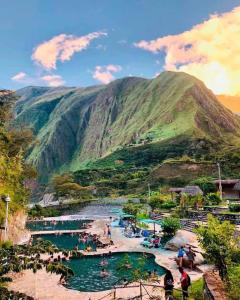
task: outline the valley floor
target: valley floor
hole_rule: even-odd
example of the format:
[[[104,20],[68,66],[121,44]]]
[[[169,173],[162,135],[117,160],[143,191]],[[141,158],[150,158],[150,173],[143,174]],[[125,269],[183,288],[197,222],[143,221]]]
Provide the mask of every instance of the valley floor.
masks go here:
[[[30,270],[14,275],[13,282],[9,284],[9,289],[22,292],[39,300],[88,300],[113,299],[113,294],[111,290],[98,292],[81,292],[69,289],[66,288],[58,283],[60,276],[53,274],[49,274],[42,270],[38,271],[35,275]],[[122,229],[113,226],[112,231],[112,238],[114,245],[104,249],[99,249],[95,252],[87,254],[90,255],[112,252],[146,252],[154,254],[158,264],[166,268],[171,270],[176,283],[179,281],[179,274],[176,263],[174,259],[176,256],[176,252],[162,249],[148,249],[144,248],[140,245],[141,239],[130,239],[123,236]],[[116,299],[127,299],[139,295],[139,287],[135,288],[131,288],[117,289],[116,294]],[[106,220],[94,220],[92,228],[88,229],[89,232],[101,235],[103,239],[104,227],[106,223]],[[147,291],[152,295],[157,295],[163,299],[163,290],[157,289],[153,290],[153,287],[146,287]],[[188,272],[192,281],[194,281],[202,277],[202,273],[194,271]],[[196,240],[195,234],[183,230],[180,232],[191,240]],[[143,299],[150,299],[145,290],[146,294]],[[193,242],[193,246],[197,246],[197,242]],[[163,277],[160,282],[163,286]]]

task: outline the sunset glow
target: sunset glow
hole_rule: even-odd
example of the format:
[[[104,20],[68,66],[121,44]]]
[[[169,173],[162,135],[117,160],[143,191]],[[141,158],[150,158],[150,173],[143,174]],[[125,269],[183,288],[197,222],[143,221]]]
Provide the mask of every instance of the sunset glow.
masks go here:
[[[208,20],[193,27],[188,31],[175,35],[170,35],[162,37],[149,41],[143,40],[135,44],[135,46],[154,53],[165,52],[165,63],[164,68],[168,70],[183,71],[195,76],[204,81],[205,84],[217,94],[221,94],[236,95],[240,94],[240,31],[240,7],[237,7],[229,12],[221,14],[213,14]]]

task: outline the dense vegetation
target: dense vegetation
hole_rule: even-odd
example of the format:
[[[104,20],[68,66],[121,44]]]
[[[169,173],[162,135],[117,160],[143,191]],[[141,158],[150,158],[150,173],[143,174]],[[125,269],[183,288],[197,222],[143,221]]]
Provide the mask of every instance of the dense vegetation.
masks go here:
[[[60,215],[62,213],[58,210],[50,207],[45,208],[40,205],[36,204],[35,206],[28,210],[28,214],[29,218],[33,218],[50,217],[55,217]]]
[[[10,213],[13,213],[20,209],[24,209],[27,202],[28,195],[28,191],[25,187],[25,181],[30,178],[36,175],[32,168],[23,161],[24,153],[32,139],[31,131],[23,128],[15,129],[9,127],[9,123],[12,117],[11,110],[16,100],[15,94],[10,91],[5,91],[0,91],[0,223],[2,225],[5,214],[5,206],[4,199],[8,194],[11,198],[10,207]]]
[[[231,224],[227,221],[221,222],[216,218],[209,214],[207,226],[200,226],[197,230],[198,237],[201,245],[205,252],[204,256],[208,262],[215,265],[218,269],[221,277],[225,283],[227,287],[227,291],[229,292],[230,299],[236,300],[239,299],[240,291],[240,249],[239,245],[240,239],[236,235],[236,230],[235,226]]]

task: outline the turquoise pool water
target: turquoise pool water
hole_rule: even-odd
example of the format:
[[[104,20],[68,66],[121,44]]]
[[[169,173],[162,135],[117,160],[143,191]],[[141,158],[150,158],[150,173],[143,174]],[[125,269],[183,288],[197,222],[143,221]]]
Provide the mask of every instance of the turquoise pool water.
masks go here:
[[[106,259],[109,264],[104,267],[110,275],[102,279],[100,274],[102,267],[100,264],[104,257],[98,255],[92,256],[87,256],[71,260],[63,263],[67,265],[73,270],[75,275],[67,281],[66,287],[77,290],[82,291],[101,291],[111,289],[117,282],[118,284],[122,283],[124,278],[128,280],[133,278],[133,270],[137,268],[141,268],[141,270],[146,272],[155,270],[159,275],[163,275],[165,273],[165,269],[155,263],[155,257],[152,255],[148,255],[145,258],[142,253],[115,253],[110,256],[105,255],[104,259]],[[124,267],[120,267],[126,259],[126,255],[129,262],[132,267],[131,269],[127,269]]]
[[[72,220],[70,221],[58,221],[54,223],[55,222],[49,221],[39,221],[33,222],[35,221],[28,222],[26,226],[29,230],[34,231],[40,231],[59,230],[71,230],[84,229],[88,223],[93,222],[90,220]]]
[[[53,234],[47,234],[45,235],[40,235],[34,236],[34,239],[40,238],[42,239],[51,241],[54,244],[60,249],[71,250],[73,250],[76,245],[77,245],[79,250],[84,250],[88,244],[89,245],[94,249],[92,250],[96,250],[96,244],[90,241],[89,242],[84,244],[83,242],[79,240],[79,235],[77,234],[72,235],[70,234],[55,235]]]

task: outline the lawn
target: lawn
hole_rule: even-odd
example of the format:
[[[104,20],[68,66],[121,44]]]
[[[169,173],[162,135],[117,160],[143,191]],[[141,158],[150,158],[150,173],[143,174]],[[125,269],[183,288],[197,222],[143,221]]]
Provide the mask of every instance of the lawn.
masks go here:
[[[189,300],[203,300],[203,280],[202,278],[198,280],[193,282],[192,283],[189,289]],[[182,293],[179,291],[174,291],[174,295],[173,293],[174,299],[178,300],[182,300]]]

